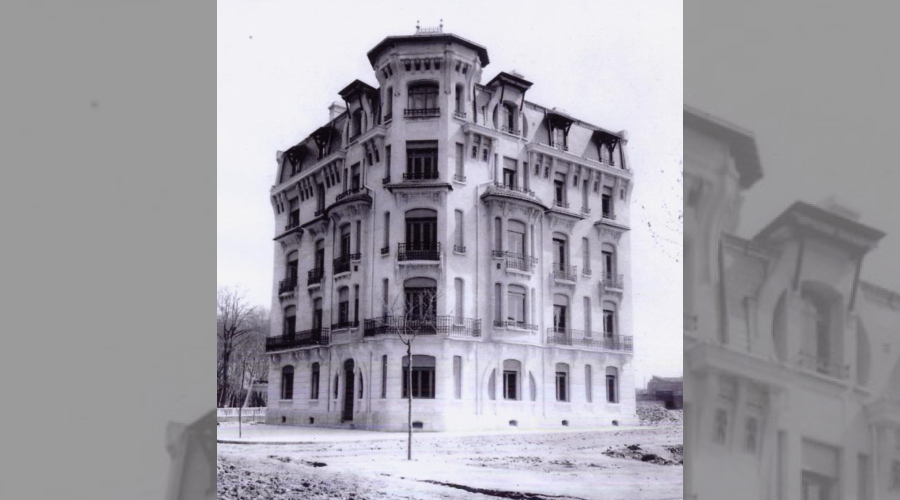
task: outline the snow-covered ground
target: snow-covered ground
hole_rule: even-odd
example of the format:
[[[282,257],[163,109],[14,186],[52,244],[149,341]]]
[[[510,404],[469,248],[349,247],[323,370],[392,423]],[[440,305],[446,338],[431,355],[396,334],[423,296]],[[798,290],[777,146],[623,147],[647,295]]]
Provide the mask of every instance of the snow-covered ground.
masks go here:
[[[681,499],[683,493],[682,428],[679,424],[653,427],[547,431],[512,429],[508,431],[485,433],[419,433],[414,435],[413,462],[406,461],[405,434],[356,431],[256,426],[244,426],[246,438],[259,442],[296,443],[292,444],[218,444],[218,496],[219,500],[292,499],[484,498],[545,499],[661,500]],[[237,440],[237,426],[219,427],[219,440]]]

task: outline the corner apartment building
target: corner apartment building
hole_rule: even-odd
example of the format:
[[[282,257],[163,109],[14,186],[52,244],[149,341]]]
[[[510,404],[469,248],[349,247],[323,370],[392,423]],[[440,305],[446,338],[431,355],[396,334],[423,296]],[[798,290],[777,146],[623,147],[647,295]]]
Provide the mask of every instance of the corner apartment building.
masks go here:
[[[351,426],[364,429],[401,430],[407,425],[406,395],[413,392],[415,427],[427,430],[529,426],[598,426],[635,421],[635,400],[630,288],[629,202],[633,184],[624,135],[583,122],[564,111],[529,102],[525,96],[533,84],[516,72],[500,72],[484,85],[481,75],[490,62],[486,48],[440,29],[417,29],[416,35],[388,37],[367,52],[378,87],[356,79],[339,92],[341,103],[330,106],[330,120],[296,145],[277,155],[277,181],[270,194],[276,222],[272,331],[266,347],[270,358],[268,423],[291,425]],[[411,361],[398,333],[417,333]]]
[[[861,500],[900,498],[900,295],[859,278],[863,263],[885,233],[861,223],[857,214],[832,202],[819,205],[797,202],[752,238],[735,237],[742,197],[763,175],[757,144],[751,133],[695,110],[685,109],[685,262],[684,266],[685,418],[685,497],[690,499]]]

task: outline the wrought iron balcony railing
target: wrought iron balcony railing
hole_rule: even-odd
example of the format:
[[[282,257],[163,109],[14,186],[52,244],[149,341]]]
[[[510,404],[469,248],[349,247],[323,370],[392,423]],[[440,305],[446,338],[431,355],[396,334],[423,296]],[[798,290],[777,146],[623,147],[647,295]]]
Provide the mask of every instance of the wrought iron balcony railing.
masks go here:
[[[279,286],[279,294],[283,294],[293,292],[297,288],[298,280],[296,276],[292,276],[280,281]]]
[[[802,352],[798,355],[797,362],[799,367],[808,371],[813,371],[826,376],[840,380],[845,380],[849,379],[849,366],[832,359],[824,358],[817,355],[806,352]]]
[[[603,333],[588,335],[584,331],[559,328],[549,328],[547,331],[547,345],[556,345],[624,352],[633,352],[633,338],[629,336],[607,335]]]
[[[440,108],[433,108],[411,109],[406,108],[404,112],[405,117],[427,117],[440,116]]]
[[[554,206],[558,208],[569,209],[570,207],[569,203],[567,201],[556,199],[554,199]]]
[[[349,256],[351,261],[360,261],[362,257],[362,254],[360,253],[354,253]]]
[[[467,119],[467,113],[464,111],[454,111],[454,116],[457,118],[465,120]]]
[[[556,280],[572,281],[576,281],[577,270],[577,266],[569,266],[563,265],[559,263],[554,262],[552,266],[552,277]]]
[[[538,331],[540,326],[532,324],[528,324],[523,321],[511,320],[505,321],[494,321],[494,326],[498,328],[515,328],[525,330]]]
[[[290,230],[296,229],[300,227],[300,223],[299,216],[295,218],[293,216],[289,221],[285,227],[285,231],[292,231]]]
[[[616,220],[616,216],[613,212],[609,211],[605,211],[601,214],[603,219],[615,221]]]
[[[624,275],[618,275],[605,273],[602,278],[602,282],[603,286],[607,289],[624,290]]]
[[[440,261],[440,255],[441,245],[438,241],[434,243],[398,243],[398,261]]]
[[[520,131],[514,128],[511,128],[506,126],[502,126],[501,128],[502,132],[509,133],[509,134],[518,136],[522,134],[521,133]]]
[[[408,318],[403,316],[383,316],[378,318],[368,319],[364,321],[364,337],[371,337],[381,335],[395,335],[399,334],[410,335],[427,335],[469,338],[476,338],[481,337],[481,320],[451,316],[437,316],[415,317]]]
[[[363,187],[356,188],[352,188],[337,195],[334,201],[338,202],[351,197],[355,195],[367,194],[367,188]]]
[[[465,254],[466,252],[466,246],[460,245],[454,245],[454,252],[456,253]]]
[[[535,197],[535,193],[532,190],[521,187],[516,186],[502,183],[495,183],[494,186],[496,189],[510,191],[515,193],[524,194],[531,197]]]
[[[506,251],[506,265],[507,269],[512,269],[525,272],[532,272],[537,262],[537,258],[528,255]]]
[[[348,254],[334,259],[333,264],[333,271],[335,275],[343,273],[350,272],[351,256]]]
[[[354,328],[359,328],[359,321],[342,320],[336,323],[332,324],[332,330],[342,330]]]
[[[266,338],[266,352],[278,351],[311,346],[322,346],[330,344],[330,330],[327,328],[320,328],[273,337]]]
[[[316,268],[308,271],[308,286],[316,285],[321,283],[324,276],[324,269],[320,268]]]
[[[403,180],[434,180],[439,178],[439,173],[438,169],[433,169],[429,170],[425,170],[417,172],[404,172],[402,176]]]
[[[459,174],[454,174],[454,180],[461,183],[465,183],[466,181],[466,176]]]

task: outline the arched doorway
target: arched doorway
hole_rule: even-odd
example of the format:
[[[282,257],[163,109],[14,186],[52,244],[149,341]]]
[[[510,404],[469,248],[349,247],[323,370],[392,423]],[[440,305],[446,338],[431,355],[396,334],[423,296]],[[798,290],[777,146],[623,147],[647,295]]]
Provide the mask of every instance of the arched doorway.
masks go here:
[[[345,383],[344,402],[342,416],[342,422],[353,421],[354,385],[355,378],[354,373],[355,362],[351,359],[344,362],[344,379]]]

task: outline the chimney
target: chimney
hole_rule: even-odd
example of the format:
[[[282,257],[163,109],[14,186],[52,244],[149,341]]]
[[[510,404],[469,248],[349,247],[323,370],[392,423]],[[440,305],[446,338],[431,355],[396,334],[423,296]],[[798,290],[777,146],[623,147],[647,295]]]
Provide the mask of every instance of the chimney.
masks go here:
[[[329,121],[333,120],[342,113],[346,111],[345,107],[337,102],[333,102],[328,108],[329,112]]]

